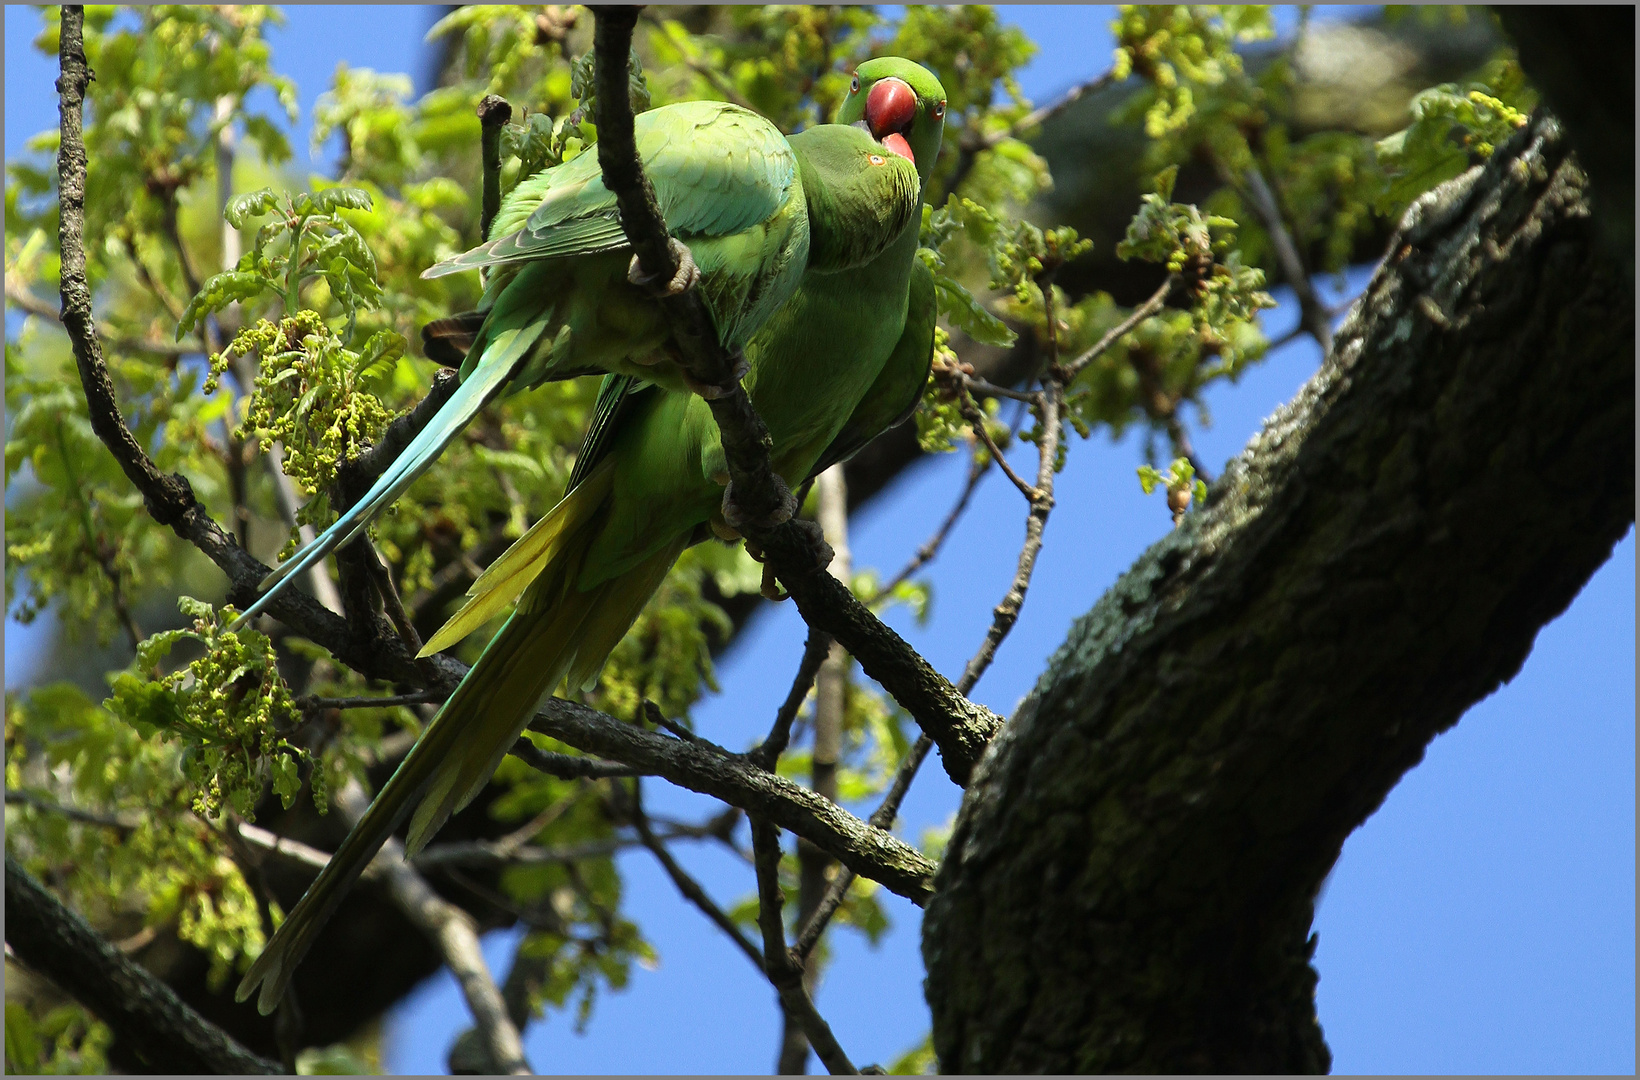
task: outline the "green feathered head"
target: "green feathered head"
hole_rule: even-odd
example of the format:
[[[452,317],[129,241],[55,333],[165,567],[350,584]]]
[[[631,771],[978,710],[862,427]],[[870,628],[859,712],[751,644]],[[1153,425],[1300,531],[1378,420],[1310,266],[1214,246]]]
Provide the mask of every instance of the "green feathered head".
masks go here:
[[[857,69],[849,93],[838,110],[836,123],[862,126],[887,149],[913,162],[924,183],[940,151],[946,107],[946,92],[935,75],[920,65],[900,57],[880,57],[861,64]]]
[[[825,272],[846,271],[878,257],[918,216],[921,182],[912,162],[890,151],[866,131],[854,126],[830,124],[816,126],[789,137],[789,143],[797,156],[809,218],[810,244],[808,268]]]

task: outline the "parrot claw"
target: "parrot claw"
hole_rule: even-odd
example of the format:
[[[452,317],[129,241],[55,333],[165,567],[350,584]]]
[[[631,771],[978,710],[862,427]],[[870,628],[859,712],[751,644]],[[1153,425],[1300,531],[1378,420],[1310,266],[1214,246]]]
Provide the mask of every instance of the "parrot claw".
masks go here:
[[[764,562],[760,586],[760,594],[771,601],[778,602],[788,599],[790,594],[781,589],[776,579],[773,566]]]
[[[658,280],[659,275],[644,275],[637,255],[632,256],[627,275],[631,283],[657,296],[674,296],[682,294],[694,286],[699,278],[699,270],[688,247],[675,238],[669,238],[670,250],[677,264],[676,272],[670,280],[663,282]]]
[[[791,519],[798,508],[794,497],[777,476],[776,480],[780,487],[782,496],[780,503],[766,514],[756,518],[743,511],[736,500],[735,487],[732,480],[726,485],[721,504],[721,513],[725,523],[732,529],[744,535],[749,529],[772,528]]]
[[[740,380],[749,372],[749,363],[741,353],[734,356],[734,366],[731,373],[731,380],[725,384],[703,383],[694,379],[685,371],[680,371],[681,378],[686,388],[692,392],[709,401],[719,399],[729,395],[740,387]]]

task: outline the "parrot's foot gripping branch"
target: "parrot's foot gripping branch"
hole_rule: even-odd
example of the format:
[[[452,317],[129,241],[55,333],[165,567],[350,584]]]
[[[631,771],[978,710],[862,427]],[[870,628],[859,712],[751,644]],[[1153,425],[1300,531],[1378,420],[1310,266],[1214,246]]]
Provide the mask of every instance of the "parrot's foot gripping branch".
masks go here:
[[[722,499],[721,512],[726,523],[734,530],[744,535],[750,530],[771,529],[792,519],[798,508],[794,495],[782,484],[781,498],[775,506],[762,515],[751,514],[737,502],[735,485],[732,479],[726,486]]]
[[[688,247],[674,237],[668,237],[668,244],[676,266],[676,272],[666,281],[660,281],[661,273],[645,274],[639,256],[634,254],[628,268],[628,280],[633,284],[657,297],[676,296],[683,294],[696,284],[700,276],[698,268]]]
[[[732,358],[731,380],[728,384],[708,383],[697,380],[690,375],[686,369],[679,370],[685,387],[709,402],[727,397],[740,388],[740,380],[750,371],[750,365],[743,354],[736,353]]]

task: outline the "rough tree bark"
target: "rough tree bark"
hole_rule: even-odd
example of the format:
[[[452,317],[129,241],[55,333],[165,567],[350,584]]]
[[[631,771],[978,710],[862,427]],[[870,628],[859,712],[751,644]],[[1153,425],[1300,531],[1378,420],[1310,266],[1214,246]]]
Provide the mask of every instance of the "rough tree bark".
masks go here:
[[[1622,272],[1600,249],[1583,179],[1554,120],[1541,113],[1488,163],[1418,201],[1322,369],[1232,464],[1202,511],[1151,550],[1076,624],[1033,692],[976,768],[925,917],[923,946],[937,1055],[947,1072],[1323,1072],[1330,1060],[1314,1007],[1312,900],[1347,838],[1463,710],[1519,671],[1539,628],[1563,610],[1628,529],[1634,514],[1633,299]]]

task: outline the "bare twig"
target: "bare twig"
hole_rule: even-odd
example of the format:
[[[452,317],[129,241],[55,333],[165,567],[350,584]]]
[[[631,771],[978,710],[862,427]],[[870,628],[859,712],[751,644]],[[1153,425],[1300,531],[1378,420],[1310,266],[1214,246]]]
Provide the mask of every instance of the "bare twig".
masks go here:
[[[201,353],[204,349],[203,343],[191,338],[178,342],[152,338],[142,339],[110,337],[108,346],[116,352],[145,352],[172,358]],[[9,267],[5,273],[4,294],[9,302],[29,314],[61,324],[61,312],[26,288]]]
[[[800,929],[793,950],[794,958],[804,964],[846,896],[848,890],[858,875],[846,868],[834,878],[816,909]],[[921,734],[901,764],[891,787],[868,821],[872,826],[886,831],[892,828],[900,807],[912,781],[933,745],[928,736]]]
[[[25,791],[8,787],[4,794],[4,803],[28,806],[42,811],[59,815],[74,821],[114,829],[125,835],[137,828],[134,823],[109,815],[104,815],[53,802]]]
[[[1036,398],[1034,392],[1015,390],[995,385],[983,379],[964,375],[965,384],[971,393],[984,397],[999,397],[1011,399],[1026,404],[1036,404]]]
[[[682,740],[692,742],[707,742],[684,725],[665,717],[657,704],[650,700],[646,699],[641,703],[645,717],[657,727],[667,731]]]
[[[1168,295],[1179,280],[1176,274],[1169,274],[1167,278],[1145,303],[1136,308],[1128,317],[1102,337],[1097,343],[1063,367],[1062,384],[1068,384],[1084,368],[1147,318],[1157,313],[1164,305]]]
[[[564,779],[576,779],[640,775],[640,770],[632,766],[613,762],[600,761],[541,750],[527,739],[521,737],[508,752],[538,771]]]
[[[681,894],[698,908],[711,921],[723,931],[760,971],[764,970],[764,959],[762,954],[737,925],[710,897],[701,885],[678,864],[667,849],[662,839],[656,836],[642,807],[640,780],[634,780],[632,797],[627,808],[640,841],[658,860]]]
[[[47,891],[8,853],[5,877],[5,934],[9,960],[12,954],[90,1010],[154,1072],[182,1074],[277,1074],[281,1066],[250,1052],[179,999],[163,982],[133,962]],[[85,74],[83,59],[77,72],[65,62],[64,78]],[[68,39],[69,9],[65,9],[65,53]],[[74,25],[73,45],[79,49],[79,26]]]
[[[989,433],[985,425],[985,415],[965,391],[962,403],[962,412],[969,421],[972,429],[988,450],[989,456],[1028,501],[1036,499],[1036,490],[1015,472]]]
[[[1026,520],[1026,537],[1020,553],[1015,577],[1005,598],[994,610],[992,624],[979,650],[970,661],[958,686],[959,693],[968,694],[994,658],[996,649],[1017,621],[1041,546],[1044,526],[1054,504],[1054,479],[1061,433],[1060,417],[1063,404],[1063,378],[1059,364],[1057,321],[1052,284],[1054,269],[1050,268],[1039,279],[1044,300],[1048,343],[1048,357],[1038,406],[1040,423],[1038,476],[1030,497],[1031,507]],[[1166,294],[1163,289],[1151,299],[1159,305]]]
[[[770,732],[760,745],[746,755],[748,761],[762,769],[771,770],[789,742],[791,727],[800,708],[814,682],[820,667],[828,655],[832,642],[830,635],[811,626],[808,635],[799,668],[787,697],[778,711]]]
[[[986,135],[972,129],[966,131],[959,145],[959,154],[957,164],[945,188],[945,192],[955,192],[974,166],[980,153],[993,149],[1008,138],[1019,138],[1057,116],[1083,97],[1114,83],[1114,69],[1075,86],[1053,102],[1034,110],[1005,128]]]
[[[362,696],[337,698],[307,697],[298,698],[296,704],[303,709],[332,709],[343,710],[369,708],[382,708],[441,702],[442,696],[433,691],[423,690],[400,695],[377,697]]]
[[[437,945],[459,984],[478,1029],[484,1034],[492,1060],[507,1074],[527,1074],[531,1071],[523,1052],[520,1037],[486,963],[473,922],[463,910],[439,897],[403,856],[403,845],[390,837],[371,864],[382,863],[387,886],[398,907]],[[352,828],[362,816],[371,799],[355,779],[335,794],[334,803]]]
[[[787,1013],[798,1020],[816,1054],[833,1074],[859,1074],[840,1046],[826,1021],[820,1016],[803,984],[803,971],[786,945],[781,915],[784,899],[777,874],[781,857],[778,828],[763,818],[752,817],[751,824],[758,886],[759,908],[758,920],[764,938],[763,951],[765,973],[777,991]]]
[[[1222,162],[1217,162],[1222,177],[1241,192],[1269,235],[1284,277],[1292,288],[1300,307],[1300,324],[1321,346],[1324,354],[1331,349],[1332,332],[1326,306],[1316,293],[1311,278],[1292,236],[1275,194],[1256,164],[1250,165],[1238,180]]]
[[[978,483],[988,471],[989,461],[976,460],[971,461],[968,477],[957,501],[934,535],[919,548],[912,559],[871,597],[865,603],[873,606],[891,594],[895,588],[928,563],[935,557],[951,531],[967,509]]]

